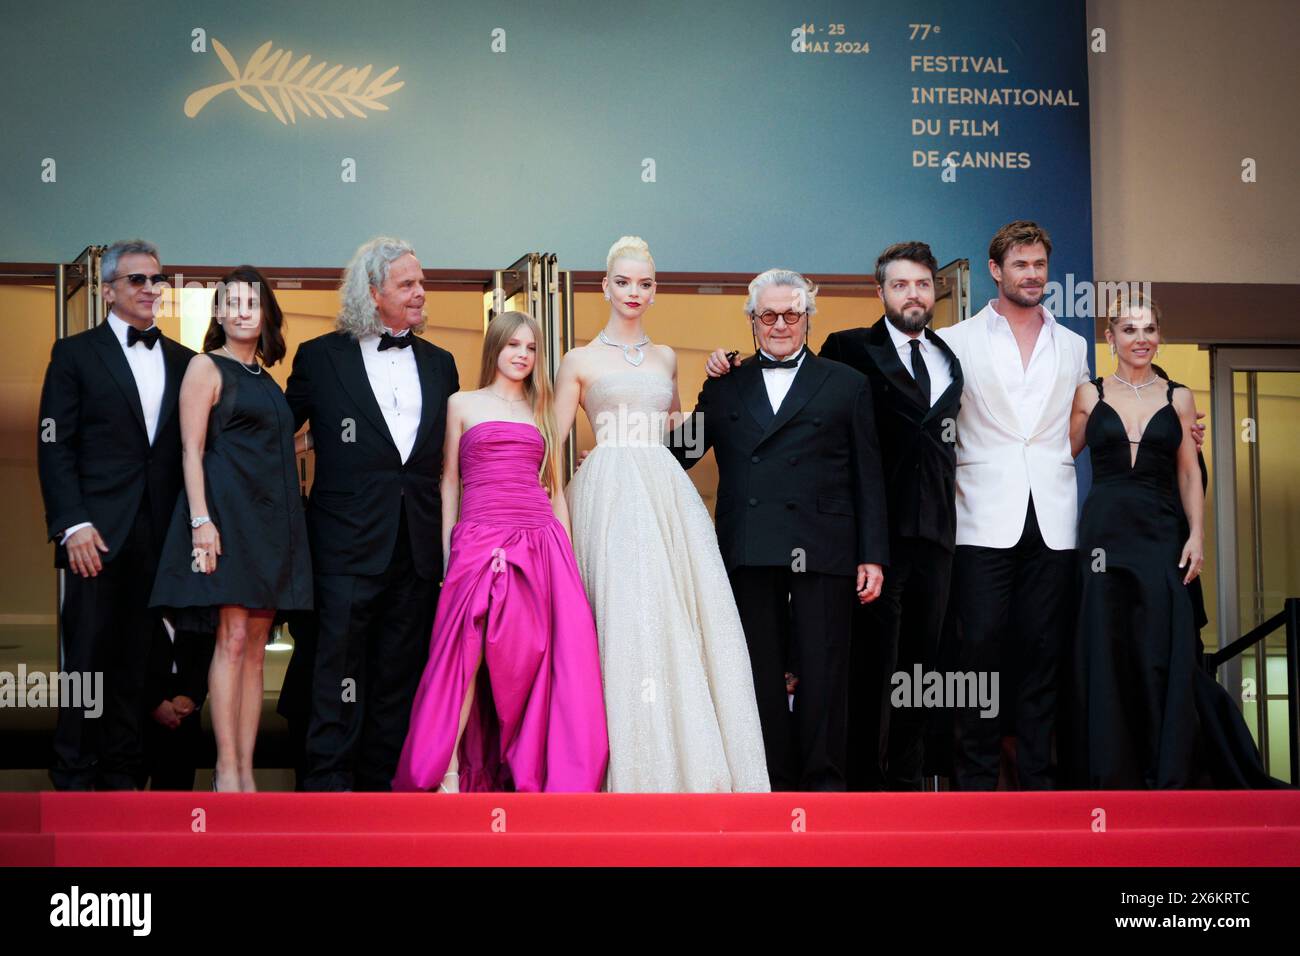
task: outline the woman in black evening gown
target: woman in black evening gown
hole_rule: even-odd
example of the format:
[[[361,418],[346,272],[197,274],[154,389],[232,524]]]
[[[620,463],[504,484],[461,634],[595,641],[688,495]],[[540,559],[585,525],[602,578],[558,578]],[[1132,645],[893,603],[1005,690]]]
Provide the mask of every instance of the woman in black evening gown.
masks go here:
[[[215,632],[216,642],[209,673],[209,698],[217,751],[214,790],[253,791],[252,761],[263,697],[263,663],[266,642],[276,613],[312,608],[312,575],[295,455],[307,447],[307,435],[295,441],[293,416],[279,386],[266,369],[285,356],[281,312],[269,285],[255,268],[243,265],[222,278],[214,297],[213,314],[202,353],[192,358],[181,386],[180,405],[185,486],[179,497],[163,549],[150,605],[167,609],[179,631]]]
[[[1119,362],[1115,375],[1079,386],[1072,415],[1071,440],[1076,455],[1086,443],[1092,453],[1093,483],[1083,509],[1078,536],[1081,601],[1076,639],[1064,669],[1066,689],[1060,723],[1064,785],[1079,789],[1126,789],[1269,786],[1277,783],[1264,772],[1243,718],[1222,687],[1201,669],[1199,631],[1205,620],[1197,611],[1189,586],[1198,578],[1203,561],[1202,528],[1205,489],[1191,428],[1197,418],[1191,391],[1156,374],[1151,365],[1159,344],[1159,313],[1151,302],[1131,301],[1112,316],[1106,335]]]

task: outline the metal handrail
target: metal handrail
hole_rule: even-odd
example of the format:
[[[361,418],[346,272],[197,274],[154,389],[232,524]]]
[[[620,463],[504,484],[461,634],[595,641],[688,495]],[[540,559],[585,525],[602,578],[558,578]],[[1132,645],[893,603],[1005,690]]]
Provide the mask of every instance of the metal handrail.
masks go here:
[[[1259,643],[1280,627],[1284,627],[1286,634],[1285,645],[1287,664],[1289,752],[1292,782],[1300,782],[1300,596],[1285,599],[1283,610],[1227,646],[1212,654],[1205,655],[1204,667],[1212,676],[1221,664]],[[1260,719],[1267,720],[1266,714]]]

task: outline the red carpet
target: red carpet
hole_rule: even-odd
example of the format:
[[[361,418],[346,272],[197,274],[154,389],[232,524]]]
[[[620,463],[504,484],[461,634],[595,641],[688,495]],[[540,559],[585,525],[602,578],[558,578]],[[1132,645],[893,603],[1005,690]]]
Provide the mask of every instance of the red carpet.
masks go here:
[[[196,793],[56,793],[0,794],[0,865],[136,866],[679,865],[892,866],[1300,866],[1300,794],[1292,792],[1038,793],[961,794],[579,795],[208,794]]]

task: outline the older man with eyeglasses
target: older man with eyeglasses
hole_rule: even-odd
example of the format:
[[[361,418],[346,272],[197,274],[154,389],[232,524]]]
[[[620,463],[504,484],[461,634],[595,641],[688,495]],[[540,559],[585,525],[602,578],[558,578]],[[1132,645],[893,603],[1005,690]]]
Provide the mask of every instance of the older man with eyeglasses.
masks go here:
[[[42,391],[38,425],[38,468],[50,540],[56,542],[55,565],[68,571],[62,610],[61,671],[104,674],[105,705],[101,716],[89,717],[80,707],[61,706],[56,727],[52,780],[57,789],[134,789],[142,765],[148,649],[160,620],[147,608],[160,550],[182,483],[178,393],[192,350],[163,336],[153,320],[165,280],[156,247],[141,239],[111,244],[101,258],[102,296],[111,309],[106,322],[54,344]]]
[[[706,380],[691,417],[669,445],[687,469],[712,446],[720,472],[715,518],[720,547],[740,613],[750,655],[772,790],[846,790],[848,659],[854,602],[870,603],[879,596],[889,552],[882,476],[870,388],[865,376],[847,366],[815,356],[805,346],[815,308],[816,287],[797,272],[773,268],[752,280],[745,309],[758,353],[739,364],[730,375]],[[800,679],[791,704],[786,685],[787,663]]]

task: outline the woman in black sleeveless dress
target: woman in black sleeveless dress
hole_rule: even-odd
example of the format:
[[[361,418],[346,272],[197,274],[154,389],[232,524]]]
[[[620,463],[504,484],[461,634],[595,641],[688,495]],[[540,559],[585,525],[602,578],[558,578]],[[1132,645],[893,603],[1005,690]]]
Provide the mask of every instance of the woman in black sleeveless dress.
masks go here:
[[[1059,724],[1064,784],[1072,789],[1141,789],[1272,785],[1250,741],[1249,731],[1235,706],[1221,707],[1228,694],[1200,667],[1199,621],[1189,587],[1201,571],[1204,494],[1200,465],[1191,431],[1197,414],[1190,390],[1157,375],[1151,366],[1159,341],[1159,314],[1150,302],[1135,302],[1112,317],[1106,334],[1119,363],[1115,375],[1079,386],[1070,427],[1075,455],[1086,445],[1091,451],[1093,479],[1081,518],[1078,539],[1081,603],[1074,645],[1064,668],[1065,690]]]
[[[181,387],[180,402],[185,488],[180,495],[164,545],[150,605],[170,610],[178,630],[216,631],[216,644],[209,672],[209,699],[218,752],[214,788],[227,791],[253,791],[252,760],[263,696],[263,663],[266,641],[277,611],[306,610],[312,607],[312,577],[305,522],[296,470],[296,455],[308,444],[305,437],[295,442],[293,415],[279,386],[265,369],[284,357],[283,318],[270,286],[256,269],[244,265],[224,277],[218,285],[203,353],[192,358]]]

